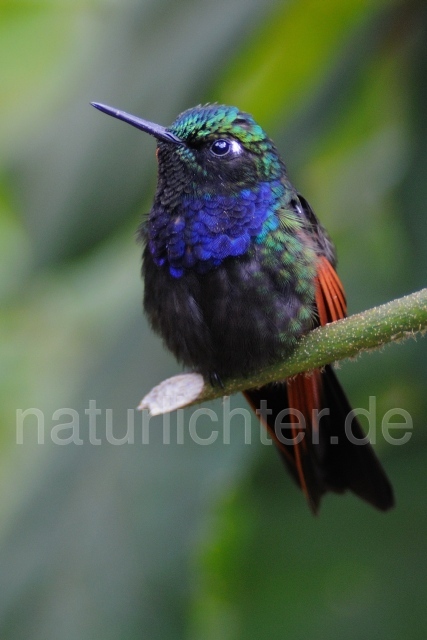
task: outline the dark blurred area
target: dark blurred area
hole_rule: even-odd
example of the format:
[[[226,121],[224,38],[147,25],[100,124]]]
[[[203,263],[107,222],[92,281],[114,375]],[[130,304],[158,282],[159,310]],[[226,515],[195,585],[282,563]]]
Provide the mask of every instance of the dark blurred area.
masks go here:
[[[397,506],[391,514],[380,514],[350,495],[325,497],[319,517],[314,518],[272,449],[260,444],[259,427],[253,420],[251,445],[245,444],[238,416],[228,444],[197,445],[187,434],[179,444],[177,416],[149,421],[149,443],[143,443],[143,416],[133,409],[153,385],[181,370],[151,332],[141,312],[140,249],[135,242],[135,229],[150,207],[155,185],[155,144],[148,137],[95,111],[88,103],[95,99],[168,126],[182,109],[208,101],[227,102],[252,113],[279,145],[294,184],[311,204],[336,243],[351,314],[425,287],[427,273],[427,227],[424,220],[427,198],[427,10],[424,0],[323,1],[189,0],[91,1],[54,0],[44,3],[5,3],[0,10],[1,117],[0,122],[0,327],[0,640],[241,639],[361,638],[424,639],[426,627],[427,520],[426,339],[410,340],[342,364],[338,373],[355,407],[369,408],[369,396],[375,396],[377,425],[395,407],[406,411],[414,424],[410,440],[400,447],[386,442],[377,429],[377,451],[395,487]],[[212,433],[212,421],[198,420],[201,438]],[[231,406],[245,407],[242,397],[235,397]],[[134,419],[134,443],[126,440]],[[221,415],[221,401],[208,406]],[[109,427],[117,441],[105,440]],[[21,445],[16,426],[23,422]],[[185,426],[194,410],[185,411]]]

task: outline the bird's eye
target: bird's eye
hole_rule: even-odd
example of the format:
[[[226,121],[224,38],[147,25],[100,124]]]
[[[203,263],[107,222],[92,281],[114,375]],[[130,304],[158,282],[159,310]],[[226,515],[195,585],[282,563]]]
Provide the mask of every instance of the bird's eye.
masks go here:
[[[230,152],[231,148],[231,144],[228,140],[222,139],[216,139],[212,144],[210,148],[211,152],[216,156],[222,157],[226,155]]]

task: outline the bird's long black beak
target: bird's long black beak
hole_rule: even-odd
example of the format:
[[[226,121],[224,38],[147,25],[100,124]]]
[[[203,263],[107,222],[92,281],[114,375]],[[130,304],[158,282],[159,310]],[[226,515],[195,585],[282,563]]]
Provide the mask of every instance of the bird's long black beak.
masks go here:
[[[165,128],[161,126],[112,107],[96,102],[91,102],[92,106],[105,113],[129,124],[151,135],[160,140],[179,145],[183,145],[184,143],[179,137],[170,132]]]

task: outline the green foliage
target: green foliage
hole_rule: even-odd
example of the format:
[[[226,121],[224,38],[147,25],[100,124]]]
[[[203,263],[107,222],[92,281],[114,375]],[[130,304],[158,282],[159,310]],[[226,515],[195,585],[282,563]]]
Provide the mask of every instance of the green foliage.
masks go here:
[[[400,447],[378,440],[379,453],[396,488],[397,507],[391,515],[378,514],[350,496],[326,498],[319,518],[314,519],[270,448],[260,445],[257,424],[252,427],[252,445],[244,445],[239,415],[232,419],[231,444],[196,445],[185,430],[184,444],[177,444],[177,416],[171,416],[170,445],[162,441],[169,428],[157,417],[149,425],[150,444],[141,443],[141,415],[135,415],[135,445],[113,446],[106,441],[107,408],[113,409],[113,436],[125,436],[127,413],[154,384],[179,370],[141,318],[140,249],[133,244],[135,226],[150,204],[154,186],[154,143],[131,128],[98,115],[88,102],[101,100],[167,126],[181,110],[210,99],[232,104],[251,113],[276,141],[288,165],[292,180],[310,202],[335,240],[352,314],[424,287],[426,279],[427,126],[427,10],[423,0],[226,1],[144,0],[136,2],[50,0],[39,2],[2,2],[0,28],[1,119],[0,124],[0,248],[3,267],[0,271],[0,637],[5,640],[161,639],[342,638],[377,637],[422,639],[425,634],[426,513],[425,486],[426,347],[422,339],[363,356],[339,372],[355,406],[368,408],[369,396],[376,396],[377,419],[398,406],[411,414],[414,427],[410,442]],[[52,428],[72,418],[59,409],[75,410],[82,444],[53,445]],[[25,418],[23,445],[16,444],[16,409],[38,408],[45,418],[45,445],[36,444],[36,416]],[[103,444],[90,444],[89,401],[95,399],[99,410],[96,433]],[[197,422],[200,438],[212,433],[211,419]],[[221,415],[222,404],[209,405]]]

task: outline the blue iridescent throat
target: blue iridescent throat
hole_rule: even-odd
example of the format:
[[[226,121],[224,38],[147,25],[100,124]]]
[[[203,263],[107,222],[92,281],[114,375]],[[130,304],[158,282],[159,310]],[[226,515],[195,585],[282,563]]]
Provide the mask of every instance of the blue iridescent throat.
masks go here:
[[[206,194],[197,199],[184,195],[181,207],[171,213],[159,207],[155,207],[150,217],[149,226],[149,249],[155,263],[159,266],[168,265],[171,276],[178,278],[184,274],[186,269],[193,269],[200,273],[204,273],[221,264],[226,258],[240,256],[247,252],[251,242],[263,239],[268,232],[277,228],[279,223],[276,213],[284,196],[285,188],[279,180],[270,182],[262,182],[252,189],[244,189],[234,195],[214,195]]]

